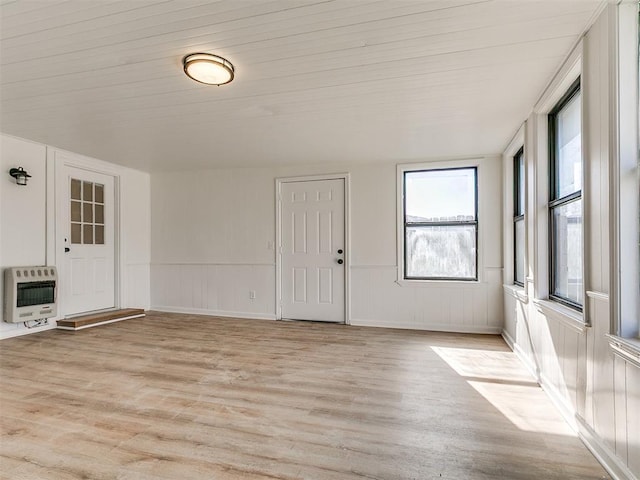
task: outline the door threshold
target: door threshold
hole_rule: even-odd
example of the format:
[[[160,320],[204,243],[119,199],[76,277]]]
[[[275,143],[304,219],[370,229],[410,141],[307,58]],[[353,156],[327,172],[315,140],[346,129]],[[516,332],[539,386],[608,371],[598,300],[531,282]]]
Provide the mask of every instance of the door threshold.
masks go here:
[[[136,318],[144,317],[145,313],[143,309],[112,309],[112,310],[84,315],[71,319],[57,320],[57,327],[58,329],[75,331],[93,327]]]
[[[298,319],[284,318],[279,319],[282,321],[289,322],[296,322],[314,324],[327,324],[342,325],[346,325],[346,322],[337,321],[325,320],[316,320]]]

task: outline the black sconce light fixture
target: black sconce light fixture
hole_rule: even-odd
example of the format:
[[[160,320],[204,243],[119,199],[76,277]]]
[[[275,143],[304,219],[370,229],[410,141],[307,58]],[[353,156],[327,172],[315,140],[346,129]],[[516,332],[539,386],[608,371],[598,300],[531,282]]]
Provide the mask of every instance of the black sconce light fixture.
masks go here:
[[[9,172],[10,176],[14,177],[16,181],[17,184],[20,185],[25,186],[27,183],[27,179],[32,177],[22,167],[17,167],[19,168],[11,168]]]

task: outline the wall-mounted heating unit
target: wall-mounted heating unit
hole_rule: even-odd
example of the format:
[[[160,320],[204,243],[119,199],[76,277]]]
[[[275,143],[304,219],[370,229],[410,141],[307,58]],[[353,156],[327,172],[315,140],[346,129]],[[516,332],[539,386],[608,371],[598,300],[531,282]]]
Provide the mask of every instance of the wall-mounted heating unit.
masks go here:
[[[30,266],[28,267],[17,267],[7,268],[4,273],[4,321],[11,323],[25,322],[44,319],[56,316],[57,312],[57,272],[55,267],[49,266]]]

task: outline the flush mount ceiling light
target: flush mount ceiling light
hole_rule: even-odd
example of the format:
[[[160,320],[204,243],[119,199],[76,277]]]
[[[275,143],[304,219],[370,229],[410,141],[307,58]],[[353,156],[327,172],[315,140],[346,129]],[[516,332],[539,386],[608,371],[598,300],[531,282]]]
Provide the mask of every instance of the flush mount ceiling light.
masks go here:
[[[234,79],[234,67],[229,61],[221,57],[212,54],[202,53],[194,53],[188,55],[183,58],[184,71],[186,75],[195,81],[209,85],[221,85],[229,83]]]

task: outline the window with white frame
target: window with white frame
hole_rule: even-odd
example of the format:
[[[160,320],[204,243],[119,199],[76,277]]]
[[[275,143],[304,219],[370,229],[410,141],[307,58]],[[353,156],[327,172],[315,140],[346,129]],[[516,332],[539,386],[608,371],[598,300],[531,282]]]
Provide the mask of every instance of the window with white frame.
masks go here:
[[[514,284],[524,287],[525,271],[525,196],[524,192],[525,188],[524,165],[524,147],[521,147],[513,159],[514,190],[513,207],[513,227],[514,249]]]
[[[640,8],[637,2],[618,4],[618,70],[617,74],[618,82],[618,158],[613,158],[611,174],[618,189],[613,191],[617,197],[612,214],[619,244],[612,249],[614,254],[613,298],[614,314],[618,324],[612,333],[636,340],[636,350],[640,349],[638,342],[640,341],[640,166],[638,153],[640,142],[639,130],[640,114],[638,95],[640,91],[640,51]]]
[[[404,280],[467,280],[474,281],[478,279],[478,248],[478,184],[476,167],[432,169],[404,171],[402,181],[403,201]]]
[[[549,114],[549,165],[550,175],[549,226],[550,236],[549,249],[550,285],[549,294],[550,298],[577,309],[581,310],[583,303],[583,233],[582,172],[583,164],[581,142],[581,103],[580,80],[578,78]]]

